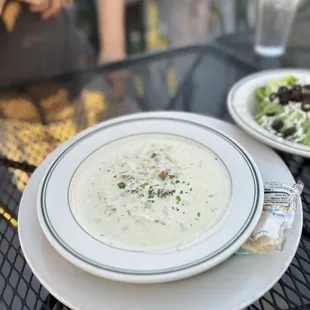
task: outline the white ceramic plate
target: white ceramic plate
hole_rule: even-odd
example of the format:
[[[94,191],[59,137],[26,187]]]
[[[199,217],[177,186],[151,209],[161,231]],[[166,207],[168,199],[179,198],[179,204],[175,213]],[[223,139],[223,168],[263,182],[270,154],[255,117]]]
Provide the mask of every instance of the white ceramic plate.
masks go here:
[[[230,114],[236,123],[249,134],[260,141],[272,147],[285,152],[298,155],[305,157],[310,157],[310,147],[283,139],[283,138],[278,137],[260,126],[254,119],[255,93],[256,87],[263,86],[267,84],[272,79],[279,79],[287,75],[293,75],[299,79],[308,83],[310,82],[310,70],[288,69],[279,69],[277,70],[272,70],[264,71],[250,75],[242,79],[233,86],[228,95],[227,103]]]
[[[152,283],[172,281],[191,276],[213,267],[229,257],[241,246],[250,235],[259,219],[263,200],[263,186],[259,171],[249,154],[239,145],[225,135],[209,126],[197,124],[188,120],[178,120],[174,118],[170,118],[168,113],[163,117],[161,113],[157,114],[136,114],[135,119],[125,119],[121,118],[113,123],[105,122],[84,132],[67,143],[64,149],[47,169],[38,192],[37,208],[40,224],[47,238],[57,251],[75,265],[93,274],[122,282]],[[156,251],[145,249],[131,249],[118,247],[102,241],[81,227],[72,211],[70,197],[70,192],[76,185],[80,198],[84,199],[85,192],[79,193],[91,182],[91,177],[97,171],[96,163],[106,150],[106,146],[121,139],[128,143],[124,138],[144,134],[151,140],[154,133],[178,136],[186,139],[185,143],[192,147],[192,141],[212,151],[216,159],[221,160],[227,170],[232,190],[231,198],[215,225],[209,229],[201,232],[187,244]],[[202,182],[212,182],[215,177],[207,174]],[[78,173],[85,163],[86,168],[83,173]],[[79,175],[80,180],[75,181],[75,175]],[[103,180],[108,178],[107,173]]]
[[[254,302],[267,292],[279,279],[291,263],[297,249],[301,235],[302,225],[301,201],[299,202],[294,224],[289,234],[283,252],[264,255],[240,256],[234,255],[218,266],[200,275],[183,280],[169,283],[141,285],[133,284],[124,284],[99,278],[83,271],[71,264],[56,252],[46,239],[41,229],[36,215],[36,192],[48,166],[62,150],[58,150],[49,156],[41,166],[36,170],[28,184],[23,196],[19,210],[19,237],[24,255],[33,272],[46,289],[59,300],[71,309],[80,310],[91,310],[112,309],[116,310],[129,309],[143,310],[174,309],[184,310],[193,309],[241,310]],[[285,164],[272,150],[255,141],[235,127],[221,121],[199,115],[180,113],[168,113],[169,117],[189,119],[198,123],[212,125],[218,129],[228,133],[248,150],[258,165],[264,180],[268,181],[272,180],[284,182],[289,184],[294,181],[292,176]],[[128,116],[123,119],[130,119],[136,116]],[[166,111],[161,115],[167,115]]]

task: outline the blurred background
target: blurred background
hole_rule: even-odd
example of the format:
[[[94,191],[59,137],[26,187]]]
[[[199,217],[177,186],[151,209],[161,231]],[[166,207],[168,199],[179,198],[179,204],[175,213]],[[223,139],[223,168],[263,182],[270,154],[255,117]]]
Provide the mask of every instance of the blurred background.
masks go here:
[[[168,48],[171,44],[169,34],[171,32],[169,20],[163,18],[167,9],[162,0],[125,0],[126,4],[125,16],[126,24],[126,50],[128,55],[146,51]],[[191,24],[195,23],[196,31],[194,34],[198,43],[206,43],[222,35],[246,30],[250,28],[254,28],[256,21],[257,0],[210,0],[209,9],[203,16],[197,14],[195,19],[181,19],[179,27],[183,24]],[[98,29],[96,20],[97,18],[95,0],[76,0],[74,9],[75,19],[80,30],[86,35],[88,39],[97,51],[99,47],[98,38]],[[306,21],[310,15],[310,0],[303,0],[299,7],[296,22],[300,23]],[[180,0],[169,0],[180,8],[186,9],[186,5],[194,5],[197,0],[184,1]],[[198,29],[203,29],[203,40]],[[206,0],[202,0],[201,3],[206,2]],[[197,22],[197,15],[199,20]]]
[[[164,23],[161,17],[164,13],[165,8],[162,4],[162,1],[146,0],[126,0],[126,39],[127,53],[130,55],[139,52],[156,49],[169,47],[168,31],[169,23]],[[205,42],[209,41],[222,34],[227,33],[231,33],[237,30],[255,26],[256,4],[256,0],[212,0],[209,10],[199,23],[205,25],[206,20],[208,24],[208,33],[205,33]],[[98,33],[97,24],[92,22],[96,19],[96,7],[93,0],[77,0],[75,7],[75,13],[77,25],[87,36],[94,47],[98,48]],[[191,20],[183,20],[182,23],[189,23]],[[179,7],[183,4],[181,0]]]

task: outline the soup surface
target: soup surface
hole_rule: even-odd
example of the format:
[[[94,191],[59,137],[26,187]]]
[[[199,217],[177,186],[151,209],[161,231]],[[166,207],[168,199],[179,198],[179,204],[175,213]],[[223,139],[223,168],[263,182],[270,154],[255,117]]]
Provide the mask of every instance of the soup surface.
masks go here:
[[[230,176],[224,164],[212,151],[196,142],[177,136],[158,134],[147,134],[124,138],[104,146],[95,152],[83,162],[74,175],[70,187],[69,201],[72,212],[79,225],[88,233],[100,241],[121,248],[135,250],[161,250],[181,246],[190,242],[215,226],[224,215],[229,205],[232,189]]]

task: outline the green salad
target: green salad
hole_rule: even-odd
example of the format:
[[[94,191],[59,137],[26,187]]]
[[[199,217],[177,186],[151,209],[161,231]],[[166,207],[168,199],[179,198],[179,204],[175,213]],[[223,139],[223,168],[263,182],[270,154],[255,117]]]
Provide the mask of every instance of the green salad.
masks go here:
[[[267,85],[256,88],[256,104],[255,119],[265,129],[281,138],[302,144],[310,146],[310,84],[302,84],[295,76],[287,76],[277,80],[270,80]]]

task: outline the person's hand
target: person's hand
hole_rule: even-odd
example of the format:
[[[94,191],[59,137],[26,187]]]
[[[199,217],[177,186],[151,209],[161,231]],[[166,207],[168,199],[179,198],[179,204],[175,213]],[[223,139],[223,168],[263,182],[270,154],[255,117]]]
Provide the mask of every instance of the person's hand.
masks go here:
[[[99,64],[103,64],[113,62],[121,61],[126,57],[125,53],[121,47],[122,46],[117,46],[117,48],[112,49],[111,47],[107,47],[100,50],[98,58],[98,62]]]
[[[128,72],[124,70],[120,71],[117,71],[106,74],[105,76],[115,92],[117,96],[121,97],[125,97],[124,96],[126,92],[126,83],[128,75]]]
[[[126,84],[128,73],[127,71],[123,70],[121,71],[117,71],[106,74],[105,76],[108,81],[111,85],[113,89],[118,96],[123,97],[126,91]],[[106,52],[103,52],[99,54],[98,60],[98,64],[105,64],[111,62],[120,61],[124,59],[125,55],[122,53],[115,53],[114,55],[110,55]]]
[[[28,4],[29,4],[29,8],[31,12],[41,13],[42,19],[45,20],[49,18],[58,14],[64,6],[68,4],[72,4],[72,0],[19,0]]]

